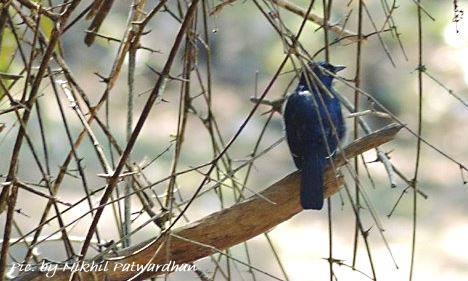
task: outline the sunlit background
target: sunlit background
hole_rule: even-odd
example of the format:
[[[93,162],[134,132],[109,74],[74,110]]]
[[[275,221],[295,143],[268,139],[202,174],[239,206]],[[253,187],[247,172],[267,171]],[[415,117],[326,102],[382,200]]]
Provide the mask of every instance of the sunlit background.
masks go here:
[[[253,106],[248,98],[263,91],[284,56],[283,44],[268,22],[250,1],[239,0],[210,18],[213,65],[213,109],[225,141],[229,140]],[[456,97],[468,101],[468,20],[463,19],[454,24],[453,2],[449,1],[423,1],[424,7],[436,20],[423,15],[424,63],[430,76],[424,75],[423,137],[439,149],[464,164],[468,163],[468,107]],[[459,167],[428,146],[423,145],[419,186],[428,195],[428,199],[419,198],[414,280],[468,280],[468,193]],[[397,40],[388,32],[381,35],[395,63],[393,67],[376,35],[363,43],[362,74],[363,89],[375,97],[412,129],[417,129],[417,28],[416,6],[413,1],[399,1],[394,16],[408,60],[406,60]],[[385,228],[384,235],[388,242],[387,248],[367,210],[362,210],[364,227],[369,230],[370,248],[379,280],[404,280],[408,278],[411,253],[412,221],[412,193],[409,189],[395,209],[392,216],[388,216],[407,184],[399,180],[397,188],[391,188],[382,163],[369,163],[369,168],[376,185],[372,186],[362,168],[361,180]],[[321,211],[304,211],[268,232],[276,252],[290,280],[328,280],[328,223],[326,208]],[[63,37],[64,54],[84,90],[96,103],[105,87],[94,73],[108,74],[118,46],[104,39],[97,39],[95,44],[88,48],[82,43],[87,22],[81,22]],[[334,265],[337,280],[366,280],[371,273],[363,239],[359,239],[356,271],[351,269],[355,220],[345,193],[333,195],[333,256],[346,265]],[[132,154],[133,161],[140,163],[153,158],[168,147],[177,129],[178,82],[170,82],[164,96],[165,101],[155,106]],[[154,19],[149,26],[151,33],[143,37],[141,44],[159,50],[163,53],[138,52],[137,69],[137,92],[136,105],[139,110],[147,97],[145,91],[152,88],[156,76],[147,66],[161,70],[179,24],[169,16],[163,15]],[[295,169],[285,141],[256,162],[247,186],[259,192]],[[42,103],[51,154],[51,166],[55,174],[69,149],[56,103],[50,96],[50,82],[44,79]],[[212,158],[209,136],[198,118],[190,115],[179,170],[204,163]],[[414,172],[416,138],[403,129],[395,140],[382,148],[389,153],[393,163],[410,179]],[[286,279],[264,234],[248,241],[252,265],[281,279]],[[110,126],[121,145],[125,146],[126,102],[127,87],[124,79],[119,79],[110,99]],[[247,159],[267,118],[263,113],[270,109],[262,106],[229,152],[233,159]],[[45,204],[29,193],[21,192],[17,206],[29,217],[17,215],[18,224],[26,231],[35,227]],[[121,39],[126,24],[129,1],[116,1],[110,16],[99,33]],[[330,48],[332,62],[349,66],[341,75],[350,79],[354,78],[356,45],[344,41]],[[16,127],[9,131],[15,120],[12,116],[0,116],[6,127],[0,134],[1,172],[6,175]],[[208,193],[195,201],[188,213],[190,219],[195,220],[220,209],[220,203],[215,193]],[[333,1],[332,22],[342,23],[347,13],[353,8],[347,28],[356,31],[357,1]],[[300,41],[312,54],[323,46],[323,33],[316,24],[308,22]],[[80,180],[68,176],[58,197],[71,202],[83,195]],[[154,180],[167,176],[170,170],[172,149],[145,171]],[[37,247],[37,254],[52,260],[61,260],[64,256],[62,241],[51,241]],[[192,173],[178,178],[179,189],[184,199],[190,198],[203,177]],[[88,174],[102,173],[92,146],[87,140],[80,148]],[[283,136],[281,117],[276,113],[260,146],[266,148]],[[98,227],[108,240],[117,238],[113,215],[108,209]],[[286,74],[281,76],[266,98],[271,100],[281,97],[293,74]],[[25,180],[38,178],[37,170],[26,168],[31,157],[25,147],[19,175]],[[231,261],[232,280],[253,280],[246,266]],[[385,20],[380,1],[365,1],[379,28]],[[293,32],[297,31],[302,18],[281,9],[281,18]],[[70,235],[83,236],[91,220],[89,216],[70,228]],[[136,234],[133,243],[155,236],[152,224]],[[81,127],[74,113],[67,107],[67,114],[76,137]],[[173,273],[168,280],[198,280],[194,273]],[[210,276],[214,265],[206,258],[195,263]],[[334,87],[349,98],[353,99],[353,90],[338,81]],[[230,254],[241,260],[247,260],[243,246],[231,248]],[[81,215],[88,207],[84,204],[63,218],[68,221]],[[15,44],[7,40],[3,42],[2,64]],[[90,177],[89,184],[93,189],[104,185],[103,179]],[[378,128],[388,123],[385,119],[371,118],[372,128]],[[223,186],[227,207],[233,202],[231,189]],[[25,255],[24,246],[17,245],[14,252],[19,259]],[[368,17],[364,17],[366,34],[374,31]],[[274,280],[264,274],[254,271],[256,280]],[[58,228],[54,222],[45,227],[44,233],[49,233]],[[159,194],[163,195],[167,182],[153,188]],[[375,152],[368,152],[364,157],[369,162],[375,159]],[[468,11],[467,2],[459,1],[459,9]],[[133,223],[135,227],[149,218],[142,216]],[[98,135],[107,152],[108,145],[103,134]],[[321,1],[317,1],[314,12],[321,13]],[[172,73],[177,74],[181,70],[180,60]],[[31,122],[30,131],[37,131],[37,122]],[[308,1],[293,1],[306,8]],[[201,55],[199,62],[202,66],[206,59]],[[221,265],[226,268],[226,260],[222,257]],[[215,280],[225,280],[218,273]],[[121,76],[128,75],[125,66]],[[136,199],[134,211],[139,211]],[[2,100],[2,107],[7,107],[6,101]],[[353,120],[347,119],[351,129]],[[136,110],[135,120],[141,111]],[[119,157],[114,153],[114,162]],[[98,195],[92,200],[97,203]]]

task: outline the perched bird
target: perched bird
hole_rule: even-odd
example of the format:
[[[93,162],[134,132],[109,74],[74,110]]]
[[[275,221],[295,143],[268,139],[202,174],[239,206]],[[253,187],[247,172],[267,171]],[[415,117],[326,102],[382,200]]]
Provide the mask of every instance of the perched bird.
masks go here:
[[[323,172],[329,161],[330,156],[334,153],[339,142],[345,136],[345,126],[342,115],[340,103],[332,86],[333,76],[326,72],[335,73],[345,68],[344,66],[335,66],[327,62],[309,63],[307,68],[303,69],[297,88],[287,98],[283,113],[287,141],[296,166],[301,172],[301,183],[300,196],[301,204],[304,209],[321,209],[323,205]]]

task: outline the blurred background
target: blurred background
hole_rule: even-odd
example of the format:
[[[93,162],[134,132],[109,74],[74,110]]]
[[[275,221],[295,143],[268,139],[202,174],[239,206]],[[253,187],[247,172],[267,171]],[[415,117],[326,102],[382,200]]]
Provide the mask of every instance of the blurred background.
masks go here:
[[[254,106],[250,98],[263,92],[285,55],[285,46],[275,30],[251,1],[235,1],[208,18],[212,73],[212,109],[223,144],[228,142]],[[468,101],[468,21],[464,19],[454,22],[454,3],[450,1],[423,1],[424,8],[435,20],[423,13],[424,64],[430,77],[424,74],[423,127],[422,136],[433,145],[463,164],[467,163],[468,107],[456,97]],[[468,221],[467,188],[464,181],[468,176],[459,166],[428,146],[422,145],[419,185],[428,198],[418,197],[418,214],[414,280],[468,280]],[[416,3],[412,1],[400,1],[392,16],[404,50],[392,32],[380,33],[394,66],[377,36],[370,36],[362,45],[362,89],[378,100],[414,131],[418,125],[417,61],[418,56]],[[248,241],[250,264],[284,280],[328,280],[328,221],[326,208],[321,211],[304,211],[268,232],[271,245],[263,234]],[[379,280],[405,280],[409,275],[413,213],[411,188],[399,199],[408,184],[398,178],[396,188],[391,188],[383,163],[367,163],[374,185],[361,167],[360,180],[382,223],[388,248],[383,241],[367,208],[361,209],[364,227],[369,230],[368,238]],[[171,80],[150,114],[131,156],[133,162],[143,165],[162,153],[144,172],[150,182],[157,182],[171,173],[179,113],[180,81]],[[83,41],[89,22],[80,19],[61,39],[64,58],[93,105],[97,103],[106,86],[95,73],[104,76],[109,75],[119,44],[100,37],[88,48]],[[160,12],[147,26],[141,45],[159,51],[138,50],[136,59],[134,121],[138,118],[158,75],[150,68],[161,71],[180,25],[168,12]],[[334,266],[337,280],[366,280],[371,273],[363,241],[360,236],[355,271],[348,266],[352,264],[355,219],[346,194],[333,195],[332,204],[334,258],[347,265]],[[210,135],[199,116],[206,116],[207,110],[199,86],[194,86],[190,93],[195,111],[189,113],[177,171],[208,162],[214,157]],[[233,167],[243,164],[254,149],[264,126],[268,124],[257,151],[268,148],[284,135],[281,116],[276,112],[268,122],[270,107],[262,105],[228,151]],[[49,151],[51,174],[55,175],[70,149],[58,107],[52,92],[50,80],[45,78],[41,84],[40,101]],[[249,190],[260,191],[295,170],[285,141],[255,161],[246,184]],[[122,147],[126,144],[128,62],[126,58],[118,80],[110,93],[109,103],[98,113],[102,120],[108,119],[111,132]],[[406,130],[402,130],[394,141],[381,147],[409,180],[414,172],[417,139]],[[233,204],[235,200],[232,183],[226,180],[218,193],[210,191],[197,198],[186,214],[193,221]],[[21,190],[17,205],[22,211],[14,216],[18,227],[11,236],[19,237],[37,226],[47,200]],[[98,33],[114,38],[122,38],[127,24],[130,1],[117,1]],[[6,176],[18,125],[14,114],[4,114],[0,118],[5,127],[0,134],[0,172]],[[90,141],[86,139],[78,149],[87,177],[89,187],[93,190],[105,185],[105,181],[96,175],[103,172]],[[348,66],[340,75],[348,79],[354,79],[356,44],[345,39],[330,47],[330,62]],[[333,1],[331,23],[342,24],[346,21],[346,29],[356,33],[357,1]],[[3,72],[18,73],[22,68],[11,32],[7,29],[2,42],[0,65]],[[85,195],[78,175],[73,162],[57,197],[64,201],[74,202]],[[309,20],[299,41],[311,55],[324,46],[323,29]],[[190,199],[203,177],[199,172],[191,172],[177,177],[177,202]],[[224,256],[219,263],[225,272],[230,272],[232,280],[274,280],[259,272],[250,273],[246,266],[230,261],[229,266]],[[40,258],[60,261],[66,258],[60,238],[39,244],[34,253]],[[39,182],[40,176],[29,150],[24,145],[18,175],[25,182]],[[272,100],[280,98],[295,86],[287,87],[295,75],[289,62],[265,99]],[[120,240],[112,208],[107,208],[99,225],[102,240]],[[295,34],[303,18],[279,7],[277,17]],[[63,94],[59,99],[64,108],[74,138],[83,128]],[[69,235],[77,237],[76,250],[89,225],[91,217],[87,216],[67,228]],[[379,30],[387,19],[380,1],[365,2]],[[92,126],[109,160],[115,164],[120,157],[114,149],[111,154],[106,137],[97,125]],[[150,223],[131,237],[132,244],[152,238],[159,230]],[[62,216],[69,223],[90,208],[84,202]],[[28,131],[40,148],[39,124],[35,115],[30,122]],[[209,277],[216,271],[210,258],[195,262]],[[334,88],[352,101],[355,91],[337,80]],[[23,244],[12,246],[11,258],[22,260],[27,250]],[[229,254],[243,261],[247,260],[244,244],[230,249]],[[173,273],[168,280],[197,280],[195,273]],[[380,128],[392,120],[366,116],[373,129]],[[205,80],[206,52],[199,51],[196,62]],[[182,50],[170,74],[177,76],[182,72]],[[165,181],[152,187],[154,193],[162,197],[169,182]],[[376,31],[365,12],[363,34]],[[134,216],[133,229],[149,220],[147,215]],[[55,221],[44,227],[43,234],[52,233],[59,228]],[[142,210],[139,201],[132,196],[132,213]],[[365,161],[372,162],[377,157],[372,150],[364,155]],[[322,2],[317,0],[312,11],[322,15]],[[236,174],[236,179],[243,183],[246,173],[245,168]],[[23,82],[12,88],[12,93],[21,95]],[[293,0],[294,4],[306,9],[310,2]],[[458,1],[459,10],[468,11],[467,2]],[[0,103],[2,109],[10,106],[5,96]],[[207,1],[210,11],[221,2]],[[225,276],[217,272],[215,280],[226,280]],[[41,27],[50,30],[50,23],[44,20]],[[92,196],[92,203],[97,204],[99,193]],[[368,101],[362,97],[362,106],[367,109]],[[348,185],[355,186],[352,178],[347,176]],[[126,185],[120,183],[118,188],[122,193]],[[178,6],[170,2],[170,9],[176,10]],[[198,77],[193,73],[192,81],[195,85]],[[339,37],[330,32],[331,41]],[[349,129],[347,143],[353,139]],[[323,61],[323,51],[316,58]],[[347,118],[351,129],[353,118]],[[245,191],[245,196],[251,196],[253,192]],[[2,226],[6,216],[0,216]],[[393,263],[391,252],[398,266]]]

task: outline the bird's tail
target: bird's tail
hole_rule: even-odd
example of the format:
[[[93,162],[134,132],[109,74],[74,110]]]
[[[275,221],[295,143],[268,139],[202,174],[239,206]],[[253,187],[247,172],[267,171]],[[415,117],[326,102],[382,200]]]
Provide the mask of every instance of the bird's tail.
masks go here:
[[[320,210],[323,206],[324,199],[323,190],[323,173],[326,162],[326,158],[319,153],[315,152],[316,153],[311,153],[304,158],[303,166],[301,173],[302,174],[300,198],[303,209],[311,209]]]

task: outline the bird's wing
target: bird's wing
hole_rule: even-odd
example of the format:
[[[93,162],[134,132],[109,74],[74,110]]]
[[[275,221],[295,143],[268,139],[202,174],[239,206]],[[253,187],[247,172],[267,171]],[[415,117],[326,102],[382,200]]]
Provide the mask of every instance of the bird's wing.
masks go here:
[[[284,122],[286,133],[287,142],[294,161],[297,168],[302,169],[302,155],[301,151],[302,141],[300,129],[300,113],[296,111],[298,104],[299,100],[295,97],[296,93],[293,93],[288,97],[283,113]]]
[[[287,139],[292,155],[302,157],[304,154],[306,149],[312,148],[322,140],[318,119],[317,110],[313,105],[312,100],[312,94],[308,91],[297,91],[288,97],[284,112],[284,117]]]

